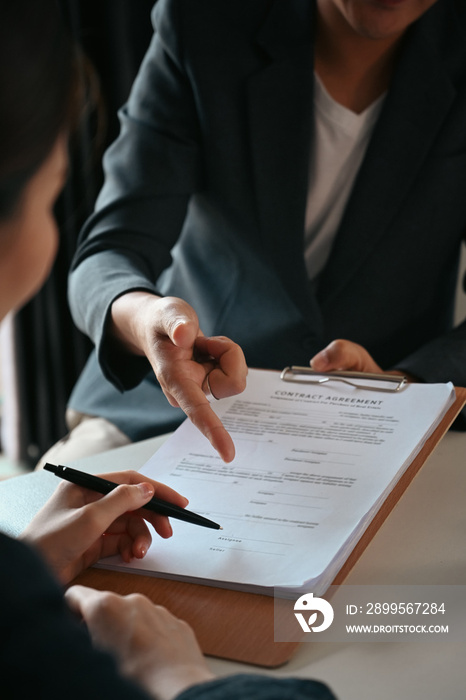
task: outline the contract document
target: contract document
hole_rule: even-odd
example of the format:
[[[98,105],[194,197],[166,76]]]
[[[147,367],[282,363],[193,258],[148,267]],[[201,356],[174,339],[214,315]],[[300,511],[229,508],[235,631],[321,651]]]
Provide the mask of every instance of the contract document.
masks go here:
[[[211,530],[172,519],[173,537],[166,541],[154,534],[152,546],[144,559],[125,564],[116,556],[100,563],[105,567],[273,595],[295,595],[312,590],[317,595],[323,595],[383,502],[455,399],[453,384],[408,384],[397,393],[352,386],[339,382],[299,384],[283,381],[277,371],[250,370],[246,389],[241,395],[212,402],[212,406],[233,438],[236,449],[235,461],[225,464],[200,433],[187,419],[140,470],[145,475],[170,485],[189,499],[189,509],[219,523],[223,530]]]

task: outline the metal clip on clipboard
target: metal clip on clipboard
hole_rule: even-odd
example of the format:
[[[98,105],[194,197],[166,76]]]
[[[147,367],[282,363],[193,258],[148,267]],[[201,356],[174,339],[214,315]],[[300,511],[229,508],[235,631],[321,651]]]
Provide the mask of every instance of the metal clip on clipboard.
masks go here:
[[[283,369],[280,376],[281,380],[288,382],[305,384],[309,383],[314,384],[322,384],[330,382],[341,382],[358,389],[389,392],[398,392],[408,384],[406,377],[402,376],[379,373],[368,373],[349,371],[340,371],[318,372],[308,367],[294,366],[290,366]],[[374,386],[365,383],[367,380],[388,383],[389,386],[381,386],[378,384]],[[358,383],[357,379],[365,381]]]

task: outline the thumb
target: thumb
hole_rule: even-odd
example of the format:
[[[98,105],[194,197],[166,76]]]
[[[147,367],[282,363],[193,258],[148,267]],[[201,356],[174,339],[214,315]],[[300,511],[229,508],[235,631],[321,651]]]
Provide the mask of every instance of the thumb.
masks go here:
[[[175,346],[183,348],[191,348],[199,334],[199,323],[197,315],[193,308],[183,300],[173,297],[165,297],[159,305],[160,314],[159,318],[158,331],[166,335],[172,342]]]
[[[322,350],[313,357],[310,363],[313,370],[317,371],[346,370],[359,370],[362,348],[351,342],[343,340],[334,340]]]
[[[183,348],[190,348],[193,346],[198,335],[199,327],[196,321],[186,318],[177,321],[172,330],[169,336],[175,346]]]

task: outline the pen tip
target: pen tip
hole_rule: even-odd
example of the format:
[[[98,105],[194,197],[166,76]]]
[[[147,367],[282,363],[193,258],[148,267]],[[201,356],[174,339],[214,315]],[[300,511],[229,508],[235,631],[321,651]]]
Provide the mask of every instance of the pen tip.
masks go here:
[[[218,529],[223,530],[223,527],[221,526],[218,527],[220,528]]]

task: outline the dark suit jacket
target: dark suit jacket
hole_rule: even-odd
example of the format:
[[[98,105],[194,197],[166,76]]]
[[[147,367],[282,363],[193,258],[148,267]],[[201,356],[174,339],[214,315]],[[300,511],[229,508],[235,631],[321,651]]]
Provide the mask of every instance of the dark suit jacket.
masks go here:
[[[23,544],[13,540],[0,533],[0,558],[2,565],[0,576],[0,661],[1,696],[5,700],[16,700],[20,698],[33,698],[37,700],[94,700],[149,700],[150,696],[136,685],[121,676],[112,657],[93,648],[86,628],[71,615],[64,602],[62,592],[35,553]],[[178,696],[179,700],[235,700],[239,698],[259,700],[335,700],[334,695],[321,683],[304,679],[276,679],[258,675],[237,675],[194,686]]]
[[[309,284],[303,257],[303,231],[310,155],[312,151],[314,4],[308,0],[160,0],[154,11],[155,36],[121,117],[121,135],[105,156],[106,181],[94,214],[85,227],[70,279],[70,302],[76,323],[94,339],[104,374],[118,389],[104,379],[93,355],[71,398],[72,407],[111,419],[134,440],[174,427],[181,415],[169,407],[149,374],[138,387],[121,395],[117,390],[133,388],[149,370],[145,361],[123,362],[112,355],[102,337],[105,321],[111,301],[128,289],[144,289],[183,297],[197,310],[204,333],[228,335],[243,347],[249,366],[280,368],[288,364],[307,364],[312,355],[335,337],[347,338],[363,345],[384,369],[398,367],[428,382],[449,380],[466,386],[466,325],[451,328],[460,247],[466,226],[466,7],[452,0],[439,1],[407,33],[391,85],[343,217],[329,261],[316,286]]]

